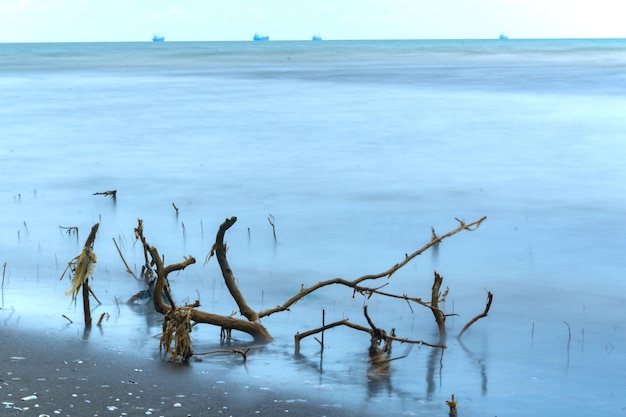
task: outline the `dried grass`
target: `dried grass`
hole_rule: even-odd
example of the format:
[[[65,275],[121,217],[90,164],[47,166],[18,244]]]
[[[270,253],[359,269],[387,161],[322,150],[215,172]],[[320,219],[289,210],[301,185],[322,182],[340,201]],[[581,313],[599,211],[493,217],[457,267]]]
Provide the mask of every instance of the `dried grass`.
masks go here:
[[[160,344],[167,354],[171,355],[170,360],[175,362],[188,360],[193,354],[191,347],[191,339],[190,334],[192,330],[191,321],[191,309],[183,307],[171,310],[164,316],[163,325],[163,332],[160,340]]]
[[[93,275],[94,265],[97,261],[96,255],[91,247],[85,247],[80,255],[68,263],[68,268],[73,274],[71,287],[66,291],[66,295],[72,295],[72,301],[75,301],[82,286],[89,277]]]

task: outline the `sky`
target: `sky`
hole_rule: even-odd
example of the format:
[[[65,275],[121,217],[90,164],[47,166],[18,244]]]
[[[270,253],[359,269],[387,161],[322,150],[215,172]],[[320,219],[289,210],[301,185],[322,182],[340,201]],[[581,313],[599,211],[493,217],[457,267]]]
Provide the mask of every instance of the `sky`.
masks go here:
[[[315,32],[327,39],[482,39],[497,38],[502,31],[512,38],[580,38],[615,37],[626,38],[625,0],[351,0],[50,0],[0,0],[0,42],[59,42],[148,41],[154,33],[162,33],[168,41],[250,40],[255,32],[265,32],[273,40],[293,40],[310,39]]]

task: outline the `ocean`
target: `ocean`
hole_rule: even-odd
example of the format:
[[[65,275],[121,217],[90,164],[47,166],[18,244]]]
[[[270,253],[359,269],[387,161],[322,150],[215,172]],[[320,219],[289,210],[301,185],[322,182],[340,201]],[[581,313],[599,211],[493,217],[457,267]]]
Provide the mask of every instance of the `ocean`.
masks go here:
[[[428,299],[435,269],[450,289],[445,305],[450,336],[444,358],[422,346],[392,364],[391,374],[382,382],[368,374],[368,337],[346,328],[327,331],[323,356],[316,341],[303,341],[303,359],[293,359],[293,334],[319,326],[323,309],[327,322],[345,319],[367,326],[360,309],[367,304],[374,323],[403,337],[436,342],[436,327],[430,310],[377,296],[367,300],[347,288],[325,288],[263,322],[278,341],[248,361],[247,372],[285,387],[304,386],[320,400],[361,412],[383,410],[390,415],[449,415],[444,401],[454,394],[464,415],[624,415],[626,408],[623,370],[626,363],[626,141],[626,39],[542,40],[353,41],[0,44],[0,202],[0,260],[3,264],[1,325],[31,331],[42,326],[69,338],[74,336],[62,314],[75,318],[74,328],[80,328],[81,313],[64,294],[70,282],[58,280],[68,261],[78,255],[93,223],[101,223],[95,247],[98,260],[91,285],[102,302],[93,312],[111,314],[100,344],[123,344],[108,334],[129,334],[129,345],[157,356],[160,323],[145,310],[118,306],[140,287],[126,271],[112,238],[132,268],[140,269],[144,258],[132,230],[142,218],[146,237],[171,264],[190,254],[200,261],[172,279],[172,288],[179,301],[201,299],[205,310],[227,315],[238,308],[229,298],[214,259],[203,265],[221,221],[234,215],[239,219],[226,235],[229,260],[245,297],[258,309],[280,304],[306,286],[335,277],[350,279],[386,270],[429,241],[433,228],[438,235],[487,215],[479,229],[457,234],[374,286],[386,284],[385,291]],[[495,295],[489,316],[476,322],[460,340],[453,337],[471,317],[483,311],[487,290]],[[219,329],[207,327],[197,333],[195,344],[206,351],[218,344]],[[238,358],[216,357],[192,365],[199,372]],[[93,194],[117,189],[117,199]],[[66,227],[78,227],[78,236],[67,233]]]

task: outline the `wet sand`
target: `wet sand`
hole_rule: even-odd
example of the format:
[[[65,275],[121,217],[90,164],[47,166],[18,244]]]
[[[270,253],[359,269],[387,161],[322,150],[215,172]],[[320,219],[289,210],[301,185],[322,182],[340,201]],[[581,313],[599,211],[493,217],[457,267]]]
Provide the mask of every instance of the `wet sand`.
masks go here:
[[[229,380],[229,375],[216,369],[216,374],[199,373],[192,365],[174,364],[160,358],[157,351],[152,358],[138,352],[131,352],[108,348],[94,348],[90,342],[77,338],[62,338],[52,334],[38,334],[4,326],[0,328],[0,395],[2,416],[209,416],[217,415],[234,416],[274,416],[278,415],[313,416],[344,416],[355,415],[349,410],[335,404],[324,404],[324,398],[305,398],[302,387],[293,387],[293,393],[279,392],[258,380]]]

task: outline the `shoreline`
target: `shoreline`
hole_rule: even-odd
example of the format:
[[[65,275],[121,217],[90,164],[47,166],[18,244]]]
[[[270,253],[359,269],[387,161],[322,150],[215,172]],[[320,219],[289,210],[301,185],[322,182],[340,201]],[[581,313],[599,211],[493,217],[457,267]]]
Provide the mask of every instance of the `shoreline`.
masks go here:
[[[4,416],[11,416],[127,416],[147,415],[160,416],[204,416],[208,415],[267,416],[288,413],[303,416],[333,416],[340,417],[354,415],[354,411],[336,404],[324,403],[325,398],[314,399],[313,391],[303,398],[305,387],[290,387],[288,392],[271,387],[272,381],[250,378],[246,379],[220,371],[221,365],[207,367],[209,371],[201,372],[191,364],[175,364],[161,358],[156,351],[151,357],[138,352],[92,346],[91,342],[75,338],[62,338],[48,333],[38,334],[3,326],[0,331],[2,356],[0,360],[0,395]],[[360,410],[359,415],[366,415]]]

